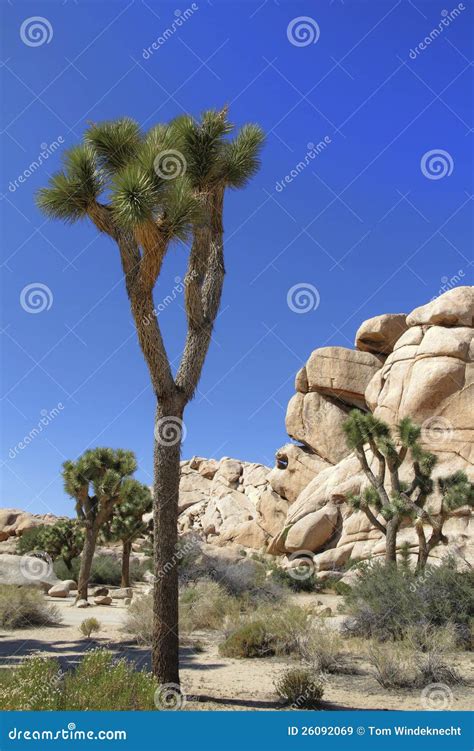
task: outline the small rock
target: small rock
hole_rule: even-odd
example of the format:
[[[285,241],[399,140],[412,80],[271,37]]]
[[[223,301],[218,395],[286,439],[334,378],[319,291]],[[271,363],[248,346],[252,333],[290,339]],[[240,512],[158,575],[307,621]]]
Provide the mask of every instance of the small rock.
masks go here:
[[[129,606],[132,602],[132,598],[125,598],[124,600],[124,604],[125,606]]]
[[[130,598],[130,600],[133,596],[133,592],[131,588],[119,588],[119,589],[112,591],[111,596],[115,599],[126,599]]]
[[[332,614],[332,608],[328,606],[319,612],[318,615],[324,617],[331,616]]]
[[[90,603],[86,600],[84,599],[80,599],[75,603],[76,608],[85,608],[90,607]]]
[[[112,603],[112,599],[113,598],[108,595],[104,595],[104,596],[95,597],[93,602],[97,605],[111,605]]]
[[[100,597],[109,595],[109,589],[106,587],[99,587],[94,590],[93,596],[96,597]]]
[[[73,580],[63,580],[63,583],[69,585],[69,591],[77,591],[77,583]]]
[[[68,582],[61,582],[54,585],[48,590],[48,595],[52,597],[60,598],[64,598],[68,596],[69,592],[70,586]]]

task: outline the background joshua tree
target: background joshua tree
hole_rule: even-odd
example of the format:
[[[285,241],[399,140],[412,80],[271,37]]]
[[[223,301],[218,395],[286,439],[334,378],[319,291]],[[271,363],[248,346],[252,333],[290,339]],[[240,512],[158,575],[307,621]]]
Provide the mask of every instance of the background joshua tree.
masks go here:
[[[397,535],[403,519],[409,516],[413,519],[418,538],[418,569],[424,569],[431,550],[440,542],[447,543],[447,539],[442,531],[448,512],[463,505],[473,503],[473,486],[463,472],[457,472],[450,476],[436,481],[442,498],[439,513],[431,514],[425,509],[426,501],[436,488],[431,476],[438,458],[432,453],[424,450],[419,443],[421,429],[408,418],[404,418],[397,428],[396,443],[393,438],[389,426],[371,414],[365,414],[358,410],[352,410],[344,425],[348,446],[354,450],[364,473],[370,484],[360,495],[351,497],[350,502],[355,509],[363,511],[373,526],[380,530],[386,537],[386,562],[396,564]],[[400,469],[403,463],[411,461],[412,481],[408,483],[400,481]],[[378,466],[374,469],[366,453],[368,447]],[[430,538],[426,539],[424,525],[429,525],[433,528]]]
[[[77,519],[61,519],[53,525],[44,525],[34,528],[20,537],[17,547],[17,553],[22,554],[33,551],[41,551],[47,553],[53,560],[62,559],[69,572],[72,572],[72,561],[80,555],[84,545],[84,531]]]
[[[122,541],[122,562],[121,587],[130,587],[130,559],[133,541],[147,533],[151,524],[142,521],[143,514],[150,512],[152,508],[152,496],[148,487],[134,479],[127,479],[123,482],[120,495],[121,499],[120,503],[114,506],[113,512],[110,522],[105,525],[102,531],[102,535],[106,541]]]
[[[186,115],[142,134],[136,122],[127,118],[91,126],[85,135],[84,142],[66,154],[64,167],[38,195],[39,206],[50,216],[67,221],[88,218],[118,245],[127,291],[140,345],[148,367],[156,402],[154,457],[154,572],[165,572],[164,576],[156,577],[154,588],[154,634],[152,646],[152,668],[161,682],[178,684],[178,574],[175,566],[168,566],[176,550],[182,420],[185,407],[193,396],[201,375],[220,303],[224,276],[223,217],[225,188],[242,188],[258,169],[263,134],[259,126],[244,125],[232,141],[228,137],[233,129],[225,110],[208,111],[198,120]],[[187,331],[182,357],[176,375],[172,372],[154,307],[153,292],[167,251],[172,240],[191,240],[185,284]]]
[[[119,449],[115,450],[108,448],[97,448],[85,452],[76,462],[66,461],[63,465],[63,475],[65,491],[76,501],[76,512],[84,527],[84,547],[82,553],[76,600],[88,598],[88,586],[93,558],[100,529],[111,518],[115,504],[121,501],[121,494],[125,479],[136,470],[136,461],[133,452]]]

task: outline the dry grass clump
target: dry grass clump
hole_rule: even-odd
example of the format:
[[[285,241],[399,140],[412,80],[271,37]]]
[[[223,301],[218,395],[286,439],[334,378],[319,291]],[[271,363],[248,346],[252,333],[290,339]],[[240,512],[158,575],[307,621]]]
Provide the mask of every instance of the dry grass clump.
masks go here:
[[[320,707],[320,701],[324,692],[324,685],[322,679],[310,669],[301,667],[287,669],[275,682],[275,688],[280,698],[284,704],[289,705],[296,709],[316,709]]]
[[[53,625],[60,623],[61,619],[59,611],[57,607],[46,602],[42,593],[36,588],[11,585],[0,585],[0,627],[11,629],[35,627]]]

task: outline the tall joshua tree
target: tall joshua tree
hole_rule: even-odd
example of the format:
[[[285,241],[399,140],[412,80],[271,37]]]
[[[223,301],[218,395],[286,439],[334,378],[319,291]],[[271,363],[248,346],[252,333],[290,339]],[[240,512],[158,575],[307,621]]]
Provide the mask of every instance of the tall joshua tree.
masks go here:
[[[100,232],[109,236],[118,246],[127,292],[140,346],[147,364],[156,401],[154,456],[154,562],[156,577],[154,589],[154,634],[152,644],[152,668],[161,682],[178,684],[178,575],[176,567],[169,564],[176,552],[180,458],[184,409],[193,396],[200,378],[220,304],[224,275],[223,218],[225,188],[242,188],[258,170],[263,134],[257,125],[245,125],[231,141],[229,137],[233,129],[225,110],[204,112],[199,120],[185,116],[142,133],[137,123],[127,118],[93,125],[86,132],[83,143],[66,153],[64,170],[53,177],[48,187],[39,192],[39,206],[50,216],[68,221],[88,218]],[[166,254],[173,240],[189,240],[190,246],[185,284],[185,302],[187,330],[181,361],[176,373],[172,372],[154,306],[153,293]]]
[[[115,506],[109,523],[105,525],[102,533],[106,540],[120,541],[122,545],[122,562],[121,587],[130,587],[130,559],[133,541],[147,532],[149,528],[149,523],[143,521],[142,516],[152,510],[152,496],[148,487],[134,479],[125,479],[122,485],[120,503]]]
[[[77,599],[87,599],[90,574],[97,540],[101,527],[110,520],[115,506],[120,500],[125,481],[136,469],[135,455],[130,451],[97,448],[85,452],[76,462],[66,461],[63,465],[63,475],[65,491],[76,501],[76,512],[84,527],[85,536],[79,575]]]
[[[396,564],[397,535],[404,518],[412,518],[418,538],[418,571],[425,568],[430,551],[441,542],[446,543],[447,539],[443,532],[443,525],[449,511],[466,504],[472,504],[473,488],[464,472],[458,472],[448,477],[438,479],[437,484],[441,497],[441,505],[438,513],[432,514],[427,511],[426,502],[435,489],[435,483],[431,476],[438,458],[432,453],[423,449],[420,444],[421,428],[405,417],[397,427],[397,435],[395,440],[388,425],[371,414],[365,414],[358,410],[352,410],[344,425],[348,446],[354,450],[369,484],[362,493],[349,499],[355,509],[363,511],[373,526],[380,530],[386,537],[386,562]],[[400,470],[403,464],[410,462],[411,481],[407,483],[400,480]],[[432,527],[432,533],[427,541],[424,529],[425,524]],[[366,452],[369,448],[376,464],[375,469]]]

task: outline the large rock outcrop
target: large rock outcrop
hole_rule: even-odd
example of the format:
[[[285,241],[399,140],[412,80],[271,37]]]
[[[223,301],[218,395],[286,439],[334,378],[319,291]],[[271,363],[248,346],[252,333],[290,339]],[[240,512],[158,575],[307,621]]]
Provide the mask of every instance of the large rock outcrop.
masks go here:
[[[287,427],[289,435],[301,443],[318,460],[323,458],[327,462],[292,500],[283,529],[270,543],[268,551],[277,554],[296,554],[298,549],[315,553],[315,561],[321,571],[341,567],[351,558],[361,559],[384,554],[386,541],[380,531],[373,527],[362,512],[354,512],[347,502],[349,496],[360,492],[367,482],[357,459],[345,446],[341,425],[349,406],[372,412],[394,428],[406,415],[422,427],[421,440],[424,446],[438,455],[438,463],[432,477],[446,476],[460,469],[473,478],[474,441],[473,410],[473,287],[458,287],[408,314],[386,314],[364,321],[356,335],[356,351],[337,347],[315,350],[297,376],[296,393],[288,404]],[[470,534],[471,512],[467,507],[457,510],[445,524],[449,550],[463,557],[474,558]],[[399,544],[416,545],[416,534],[408,522],[399,534]],[[280,469],[276,491],[285,485],[285,469]],[[439,500],[435,493],[430,500],[431,509],[435,514]],[[442,546],[433,550],[433,557],[444,555],[447,547]],[[293,476],[290,483],[297,487]]]

